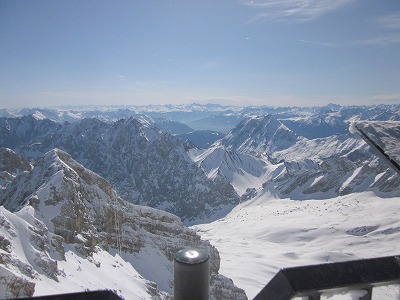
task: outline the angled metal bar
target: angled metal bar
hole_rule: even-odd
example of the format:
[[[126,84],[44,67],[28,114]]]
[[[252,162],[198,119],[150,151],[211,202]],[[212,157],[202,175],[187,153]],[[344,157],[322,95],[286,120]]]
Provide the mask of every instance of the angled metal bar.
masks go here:
[[[316,294],[308,295],[308,300],[320,300],[321,298],[321,294],[319,293],[314,293]]]
[[[278,300],[284,300],[291,299],[295,294],[295,290],[290,280],[285,273],[283,269],[277,273],[271,280],[256,296],[253,300],[268,300],[266,299],[273,300],[271,299]]]
[[[72,293],[53,295],[41,296],[29,298],[24,298],[26,299],[37,300],[123,300],[123,299],[113,292],[109,290],[105,290],[101,291],[92,291],[82,292]]]
[[[354,127],[366,143],[379,155],[383,158],[390,167],[400,175],[400,165],[394,160],[376,143],[360,128],[355,124]]]
[[[360,300],[371,300],[372,298],[372,289],[374,288],[370,287],[365,289],[364,289],[367,293],[363,296],[358,299]]]
[[[282,269],[260,292],[254,299],[257,300],[287,300],[297,296],[310,296],[330,290],[336,290],[340,291],[347,290],[360,290],[364,289],[371,290],[373,286],[378,286],[396,284],[400,283],[400,256],[391,256],[387,257],[375,258],[343,262],[297,267]]]

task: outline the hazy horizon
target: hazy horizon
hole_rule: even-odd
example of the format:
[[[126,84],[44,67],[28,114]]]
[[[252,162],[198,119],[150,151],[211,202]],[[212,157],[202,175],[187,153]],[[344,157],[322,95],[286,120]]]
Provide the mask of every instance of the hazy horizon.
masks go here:
[[[37,109],[50,110],[89,110],[93,109],[98,110],[104,109],[105,111],[110,110],[110,111],[114,110],[140,108],[148,108],[152,106],[157,107],[166,107],[170,106],[177,109],[180,107],[186,108],[189,106],[193,106],[197,105],[206,106],[217,105],[223,108],[235,108],[239,109],[248,107],[252,107],[283,108],[322,108],[330,106],[339,106],[343,108],[350,107],[374,107],[383,105],[394,106],[399,106],[400,103],[392,104],[379,103],[375,104],[347,104],[329,103],[321,105],[302,105],[304,106],[296,105],[269,105],[267,104],[251,105],[223,104],[219,103],[200,103],[192,102],[190,103],[174,104],[170,103],[152,104],[104,104],[100,105],[94,104],[73,104],[46,105],[42,106],[38,105],[28,106],[18,106],[6,108],[0,106],[0,110],[4,110],[17,111],[26,109],[31,110]]]

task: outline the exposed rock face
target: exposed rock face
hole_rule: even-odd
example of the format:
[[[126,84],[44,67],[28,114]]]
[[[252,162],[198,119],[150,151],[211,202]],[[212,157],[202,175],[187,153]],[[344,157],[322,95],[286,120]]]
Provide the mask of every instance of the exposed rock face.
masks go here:
[[[45,252],[49,250],[46,241],[48,234],[47,230],[43,223],[35,219],[35,226],[31,226],[25,221],[0,206],[0,223],[1,227],[0,236],[0,296],[10,298],[31,297],[35,290],[35,286],[34,279],[38,276],[39,272],[56,281],[58,280],[59,271],[57,268],[57,263]],[[21,250],[14,247],[16,243],[21,244],[20,248],[27,253],[27,257],[21,258]]]
[[[242,289],[235,287],[232,288],[233,284],[232,280],[222,275],[212,275],[210,279],[211,290],[210,293],[212,295],[211,299],[219,299],[223,300],[224,299],[228,299],[247,300],[247,298]]]
[[[45,136],[56,130],[59,124],[53,122],[49,120],[43,120],[39,121],[31,116],[25,116],[20,118],[0,118],[0,145],[13,149],[17,147],[21,146],[21,142],[26,143],[34,143],[38,136]]]
[[[161,129],[163,132],[167,132],[173,135],[184,135],[188,133],[193,132],[193,129],[188,126],[183,124],[179,122],[173,121],[168,120],[168,119],[159,118],[154,121],[156,123],[152,124],[152,128],[153,127]]]
[[[347,133],[348,125],[343,119],[336,115],[331,112],[323,113],[322,112],[319,114],[313,115],[300,118],[291,118],[280,120],[283,124],[295,132],[299,135],[303,136],[309,139],[321,138],[339,134],[343,134]]]
[[[225,149],[230,150],[244,154],[249,154],[257,157],[264,156],[270,161],[275,164],[285,161],[301,160],[310,159],[319,160],[346,155],[365,144],[360,138],[348,134],[340,135],[334,135],[324,138],[308,139],[298,135],[292,131],[271,115],[261,117],[250,117],[242,121],[223,138],[220,143]]]
[[[87,119],[71,124],[57,125],[49,121],[45,123],[24,117],[19,122],[14,119],[1,119],[3,128],[0,137],[7,143],[7,138],[13,138],[9,144],[28,156],[33,158],[54,148],[60,148],[70,153],[73,158],[102,176],[112,183],[124,199],[133,203],[162,209],[177,215],[187,224],[198,222],[203,219],[209,219],[222,208],[227,206],[232,207],[238,203],[239,198],[232,186],[225,180],[213,181],[207,178],[200,168],[194,164],[188,155],[184,143],[170,135],[145,126],[135,119],[120,120],[112,124],[108,124],[96,119]],[[35,126],[35,121],[39,130],[27,133],[24,125]]]
[[[74,161],[69,154],[60,150],[52,150],[36,161],[34,169],[9,186],[0,199],[0,203],[12,213],[2,208],[0,218],[2,225],[0,244],[3,251],[1,265],[16,276],[30,281],[26,283],[26,287],[33,287],[29,282],[40,284],[40,278],[44,276],[56,282],[64,282],[71,275],[59,267],[60,262],[67,260],[71,251],[101,269],[102,261],[96,257],[105,251],[117,253],[147,279],[156,282],[157,286],[147,282],[148,290],[158,297],[167,297],[160,290],[170,293],[172,289],[172,262],[174,253],[183,248],[192,247],[204,249],[210,254],[210,267],[216,283],[213,290],[215,294],[222,293],[222,288],[244,296],[242,292],[231,284],[220,285],[222,278],[218,273],[220,261],[218,251],[206,241],[201,240],[194,230],[184,227],[179,218],[169,213],[146,207],[131,204],[121,199],[106,180]],[[150,270],[148,266],[154,265],[157,260],[160,270]],[[4,283],[5,289],[12,289],[9,283]],[[22,250],[18,250],[18,243],[23,243]]]
[[[254,117],[245,119],[232,129],[222,140],[222,145],[229,149],[235,150],[240,153],[246,153],[258,155],[265,153],[270,153],[286,149],[296,143],[298,136],[279,121],[275,119],[271,114],[263,117]]]
[[[0,285],[4,291],[0,294],[5,298],[21,298],[32,297],[35,289],[35,283],[29,281],[21,277],[15,276],[11,274],[4,268],[0,264]]]
[[[354,162],[345,157],[333,158],[319,162],[309,161],[308,163],[290,162],[285,162],[283,165],[285,166],[278,176],[271,179],[263,184],[264,192],[270,192],[279,193],[281,197],[288,197],[292,199],[327,199],[343,195],[370,190],[381,195],[383,197],[391,197],[400,195],[400,177],[391,170],[376,158],[365,162]]]
[[[15,152],[10,149],[6,148],[1,148],[0,151],[0,188],[4,188],[10,183],[14,180],[17,175],[23,172],[30,171],[32,168],[31,164],[20,155],[16,154]]]
[[[182,140],[187,141],[194,145],[198,148],[203,149],[205,149],[209,147],[215,142],[218,140],[223,138],[225,134],[215,131],[207,130],[203,130],[201,131],[192,131],[184,134],[176,135]]]
[[[20,172],[25,171],[29,171],[33,168],[32,167],[28,161],[24,159],[21,155],[16,154],[15,152],[10,149],[6,148],[1,148],[0,151],[0,170],[9,172],[11,174],[17,174]]]
[[[193,160],[202,168],[209,178],[223,178],[231,183],[235,188],[240,189],[244,200],[264,192],[271,193],[284,198],[299,199],[326,199],[342,195],[370,190],[384,197],[390,197],[399,195],[400,185],[400,178],[393,173],[383,161],[371,152],[365,142],[356,135],[332,135],[324,138],[308,139],[295,134],[272,116],[246,118],[240,123],[223,139],[204,151],[193,154]],[[396,140],[398,128],[394,125],[399,122],[391,122],[390,130],[380,127],[375,134],[386,138],[390,149],[396,149]],[[244,181],[253,184],[246,188],[259,189],[250,194],[242,188]],[[377,121],[372,124],[379,125]]]

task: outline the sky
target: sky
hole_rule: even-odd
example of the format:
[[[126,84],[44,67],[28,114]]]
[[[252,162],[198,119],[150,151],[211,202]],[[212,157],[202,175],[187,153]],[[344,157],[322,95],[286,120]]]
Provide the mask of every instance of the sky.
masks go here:
[[[400,104],[400,0],[140,0],[37,0],[33,1],[15,0],[0,0],[0,108],[57,106],[62,105],[136,105],[157,104],[216,103],[225,105],[318,106],[334,103],[343,105]]]

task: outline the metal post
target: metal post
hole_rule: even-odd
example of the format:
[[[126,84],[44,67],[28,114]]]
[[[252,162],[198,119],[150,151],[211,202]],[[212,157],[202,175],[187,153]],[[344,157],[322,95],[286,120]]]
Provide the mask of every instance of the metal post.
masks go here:
[[[312,294],[308,296],[308,300],[320,300],[321,298],[321,294],[319,293],[316,293]]]
[[[210,276],[209,257],[208,253],[206,251],[199,249],[184,249],[179,251],[175,254],[174,267],[174,300],[209,300],[209,280]]]
[[[371,287],[367,287],[364,289],[367,293],[363,296],[358,299],[361,300],[371,300],[372,298],[372,285]]]

